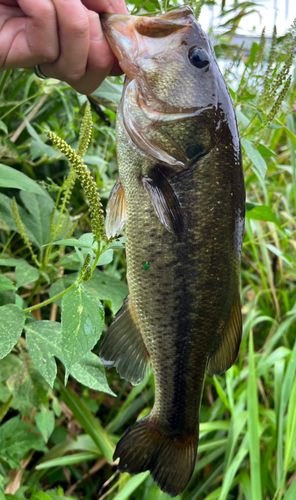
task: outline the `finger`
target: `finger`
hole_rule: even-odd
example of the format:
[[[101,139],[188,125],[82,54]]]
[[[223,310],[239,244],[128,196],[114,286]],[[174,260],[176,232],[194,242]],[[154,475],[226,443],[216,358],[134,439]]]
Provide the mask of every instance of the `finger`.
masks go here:
[[[18,6],[18,4],[17,0],[1,0],[1,5],[12,6]]]
[[[56,62],[52,64],[45,64],[40,66],[41,71],[47,76],[53,77],[67,82],[71,84],[80,80],[85,72],[87,63],[89,47],[89,33],[90,29],[88,16],[85,9],[80,0],[52,0],[56,10],[58,27],[59,29],[60,54]]]
[[[13,7],[1,7],[1,13],[6,9],[11,11],[10,15],[6,16],[5,23],[2,27],[0,34],[0,66],[4,69],[8,69],[20,67],[29,67],[33,66],[41,61],[51,61],[55,60],[58,54],[58,43],[55,10],[51,0],[19,0],[19,8]]]
[[[115,58],[103,34],[98,14],[92,11],[87,11],[89,20],[90,31],[89,52],[85,74],[78,82],[71,85],[79,92],[85,94],[89,94],[99,87],[103,81],[110,72],[115,62]]]
[[[109,13],[115,13],[124,14],[128,13],[125,2],[124,0],[82,0],[82,3],[89,9],[94,11],[98,13],[108,12]]]
[[[106,39],[103,34],[100,21],[93,11],[88,11],[90,22],[91,35],[90,38],[90,44],[88,60],[85,76],[78,82],[72,86],[80,93],[89,94],[95,91],[109,74],[116,76],[123,74],[117,60],[112,52]],[[122,0],[114,0],[110,2],[109,0],[82,0],[82,2],[88,10],[93,8],[96,12],[110,12],[127,13],[125,2]]]

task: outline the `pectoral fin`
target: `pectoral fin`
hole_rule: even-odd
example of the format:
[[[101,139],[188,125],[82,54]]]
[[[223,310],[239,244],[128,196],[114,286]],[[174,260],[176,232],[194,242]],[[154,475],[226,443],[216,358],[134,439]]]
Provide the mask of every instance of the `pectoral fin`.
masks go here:
[[[147,177],[143,177],[142,180],[143,186],[149,196],[155,212],[161,223],[165,226],[167,230],[178,236],[184,230],[184,224],[180,202],[173,188],[163,174],[156,167]]]
[[[133,310],[133,306],[130,297],[127,297],[122,307],[117,313],[113,322],[107,331],[101,345],[100,356],[105,365],[109,367],[115,366],[119,375],[129,381],[134,385],[138,385],[144,378],[148,369],[149,363],[149,355],[144,343]]]
[[[229,318],[225,325],[219,347],[213,356],[210,358],[208,368],[209,372],[213,375],[222,373],[229,369],[233,364],[237,356],[241,340],[242,332],[242,321],[239,291],[237,289],[231,310]]]
[[[107,205],[106,212],[106,233],[108,238],[113,237],[120,233],[123,229],[126,218],[126,208],[125,195],[124,190],[121,183],[119,178],[111,191]]]

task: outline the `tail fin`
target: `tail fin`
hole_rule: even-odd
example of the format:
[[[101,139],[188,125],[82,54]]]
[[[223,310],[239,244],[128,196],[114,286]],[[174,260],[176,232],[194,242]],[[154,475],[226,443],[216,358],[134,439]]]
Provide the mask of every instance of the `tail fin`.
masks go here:
[[[192,475],[194,468],[198,443],[198,429],[193,436],[182,438],[165,434],[159,426],[155,426],[151,416],[144,418],[132,426],[126,433],[117,445],[114,456],[114,460],[120,457],[120,462],[117,468],[122,472],[127,472],[131,474],[136,474],[144,471],[149,470],[154,480],[161,490],[173,497],[181,493],[186,487]]]

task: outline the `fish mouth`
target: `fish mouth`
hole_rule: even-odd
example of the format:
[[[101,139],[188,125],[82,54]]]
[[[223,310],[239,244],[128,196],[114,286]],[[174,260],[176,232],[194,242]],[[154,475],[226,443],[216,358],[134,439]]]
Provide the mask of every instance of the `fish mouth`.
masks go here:
[[[142,16],[137,16],[105,13],[100,15],[103,32],[106,37],[111,48],[118,60],[123,71],[132,79],[138,74],[139,68],[137,61],[137,57],[153,57],[156,47],[155,43],[150,39],[156,39],[169,37],[171,46],[173,38],[181,38],[183,33],[189,29],[195,21],[194,14],[190,7],[186,6],[154,17]]]

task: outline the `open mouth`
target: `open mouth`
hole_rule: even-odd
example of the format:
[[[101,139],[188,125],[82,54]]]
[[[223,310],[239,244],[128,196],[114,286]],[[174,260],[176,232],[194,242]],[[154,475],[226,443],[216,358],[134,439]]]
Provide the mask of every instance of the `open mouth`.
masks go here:
[[[138,72],[137,56],[144,53],[153,56],[156,47],[154,39],[164,38],[173,35],[169,42],[171,44],[175,33],[177,37],[180,31],[180,36],[191,27],[195,20],[192,10],[187,6],[161,15],[152,17],[144,16],[137,16],[114,14],[101,14],[101,19],[103,31],[113,52],[117,58],[122,69],[132,80]]]

